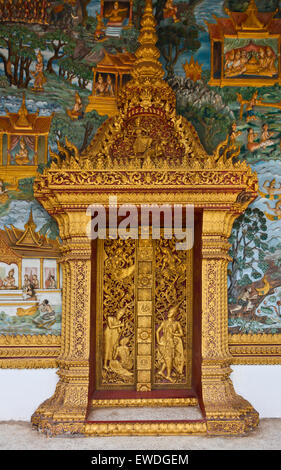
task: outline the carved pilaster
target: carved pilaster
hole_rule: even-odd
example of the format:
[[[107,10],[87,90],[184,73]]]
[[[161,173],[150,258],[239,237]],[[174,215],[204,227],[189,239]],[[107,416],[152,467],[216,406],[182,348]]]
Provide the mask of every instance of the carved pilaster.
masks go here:
[[[227,240],[230,234],[233,222],[237,215],[233,210],[204,210],[203,221],[202,254],[202,373],[202,395],[207,421],[207,429],[210,434],[240,434],[244,433],[258,424],[258,414],[246,400],[236,394],[230,379],[231,368],[229,367],[232,359],[228,349],[228,319],[227,296],[227,266],[230,260],[228,252],[230,246]]]
[[[152,326],[153,280],[153,271],[152,267],[153,259],[153,250],[152,239],[145,240],[139,239],[138,258],[138,274],[137,297],[138,302],[137,317],[137,363],[138,369],[137,374],[137,391],[151,391],[152,375]]]
[[[62,335],[62,347],[58,362],[59,369],[58,374],[60,378],[53,396],[42,404],[36,411],[32,417],[32,423],[41,430],[54,434],[64,432],[83,432],[83,423],[86,417],[88,405],[89,375],[90,333],[90,299],[91,277],[91,243],[86,234],[86,228],[89,221],[84,211],[74,212],[69,211],[67,215],[56,217],[59,224],[63,241],[61,262],[64,281],[63,290]]]

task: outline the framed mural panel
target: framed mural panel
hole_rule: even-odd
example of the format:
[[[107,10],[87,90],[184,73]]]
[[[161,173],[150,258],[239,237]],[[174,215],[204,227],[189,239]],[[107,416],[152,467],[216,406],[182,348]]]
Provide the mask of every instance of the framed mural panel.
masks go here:
[[[11,224],[9,228],[5,226],[0,232],[0,367],[5,368],[42,368],[56,367],[56,359],[59,353],[60,347],[61,312],[62,304],[60,282],[60,271],[58,262],[59,250],[59,240],[51,240],[37,232],[32,209],[30,209],[29,217],[22,231]],[[33,211],[38,218],[38,208],[35,204]],[[8,216],[11,218],[11,211]]]

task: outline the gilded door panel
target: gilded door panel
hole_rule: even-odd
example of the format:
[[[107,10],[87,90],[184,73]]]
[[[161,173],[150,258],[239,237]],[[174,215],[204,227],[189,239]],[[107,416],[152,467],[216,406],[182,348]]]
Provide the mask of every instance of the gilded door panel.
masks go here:
[[[154,306],[155,313],[154,318],[154,388],[191,388],[192,342],[192,250],[176,250],[176,238],[168,239],[161,238],[160,240],[155,240],[155,283]]]
[[[117,238],[117,240],[99,240],[98,249],[98,277],[97,332],[97,389],[131,388],[135,383],[135,291],[136,241],[130,239],[125,241]]]
[[[160,240],[98,240],[97,328],[96,353],[96,389],[101,390],[133,390],[144,392],[156,389],[184,389],[191,388],[192,339],[192,251],[184,251],[176,250],[175,239],[166,240],[162,236]]]

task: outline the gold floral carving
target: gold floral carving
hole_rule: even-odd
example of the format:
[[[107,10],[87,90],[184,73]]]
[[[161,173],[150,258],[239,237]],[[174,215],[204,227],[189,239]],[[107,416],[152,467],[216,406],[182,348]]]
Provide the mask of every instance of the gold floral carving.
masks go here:
[[[192,341],[192,251],[176,251],[175,238],[165,240],[162,236],[160,240],[156,240],[156,250],[155,254],[156,272],[155,305],[155,331],[156,335],[155,352],[155,383],[158,386],[171,384],[191,388]]]
[[[110,240],[100,241],[99,245],[101,281],[99,300],[97,307],[97,350],[102,352],[97,369],[97,389],[109,389],[120,385],[127,386],[134,384],[135,328],[135,294],[136,244],[135,240],[123,240],[119,238],[115,240]]]

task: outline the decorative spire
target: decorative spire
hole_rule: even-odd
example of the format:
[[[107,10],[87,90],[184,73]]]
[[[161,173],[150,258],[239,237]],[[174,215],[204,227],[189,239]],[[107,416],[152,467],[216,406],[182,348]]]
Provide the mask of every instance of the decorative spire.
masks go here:
[[[160,54],[156,46],[157,41],[156,26],[156,22],[153,13],[152,0],[146,0],[144,11],[141,22],[141,28],[139,38],[140,47],[137,50],[135,54],[137,58],[131,73],[134,80],[142,81],[146,78],[162,79],[164,75],[164,71],[159,60]]]
[[[254,30],[258,29],[262,29],[264,26],[258,18],[258,9],[255,0],[250,0],[248,7],[245,13],[248,15],[247,20],[243,23],[242,24],[242,29],[250,29]]]
[[[25,128],[30,127],[30,123],[28,120],[28,112],[26,106],[25,98],[25,94],[23,94],[22,103],[20,108],[18,112],[18,118],[16,122],[16,127],[19,128]]]

